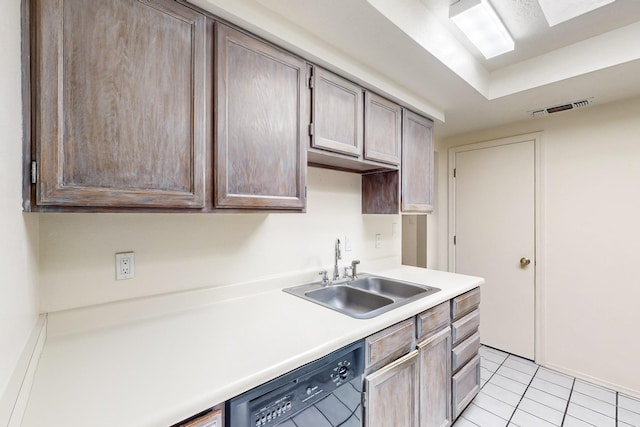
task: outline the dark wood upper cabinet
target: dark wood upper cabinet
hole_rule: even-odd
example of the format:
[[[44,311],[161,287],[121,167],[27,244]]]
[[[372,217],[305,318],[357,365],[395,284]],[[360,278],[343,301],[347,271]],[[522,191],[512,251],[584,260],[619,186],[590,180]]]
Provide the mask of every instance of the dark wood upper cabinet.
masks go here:
[[[433,199],[433,178],[434,168],[432,130],[433,122],[426,118],[403,108],[402,113],[402,161],[400,172],[396,171],[379,172],[363,174],[362,179],[362,214],[395,214],[399,212],[410,213],[426,213],[432,211]],[[400,173],[400,184],[397,182]]]
[[[37,206],[203,208],[206,203],[207,148],[210,144],[211,124],[206,112],[211,93],[207,56],[212,46],[212,31],[203,15],[171,0],[57,0],[35,0],[30,3],[31,24],[31,58],[33,140],[31,150],[32,161],[36,161],[39,175],[34,192]]]
[[[402,151],[401,184],[401,211],[406,212],[431,212],[433,205],[433,179],[434,167],[432,134],[433,122],[408,110],[403,109]]]
[[[399,105],[369,91],[365,91],[365,117],[364,124],[365,128],[364,137],[364,158],[368,160],[386,163],[393,165],[399,165],[401,160],[401,123],[402,111]]]
[[[384,172],[366,173],[362,175],[362,193],[361,210],[363,214],[398,214],[400,207],[400,196],[399,171],[388,171]]]
[[[212,19],[184,4],[186,0],[23,0],[23,58],[24,136],[23,207],[25,211],[92,211],[199,212],[263,210],[305,211],[307,159],[310,165],[363,173],[363,213],[430,212],[433,195],[433,169],[432,122],[307,61],[245,32]]]
[[[318,67],[313,68],[313,102],[312,119],[313,123],[311,144],[313,148],[344,154],[356,157],[362,157],[363,137],[363,92],[360,87],[336,75]]]
[[[305,208],[306,170],[306,152],[309,138],[308,133],[310,98],[309,89],[306,83],[309,70],[306,62],[279,49],[239,31],[217,23],[216,36],[216,109],[215,175],[216,179],[215,207],[224,208],[252,208],[301,209]]]

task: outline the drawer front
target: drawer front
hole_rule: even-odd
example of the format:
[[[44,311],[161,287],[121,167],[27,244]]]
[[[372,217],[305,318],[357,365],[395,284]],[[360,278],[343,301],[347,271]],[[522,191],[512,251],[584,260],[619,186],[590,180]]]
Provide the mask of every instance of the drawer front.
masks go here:
[[[181,424],[177,427],[223,427],[222,420],[222,410],[217,410],[197,418],[190,421],[185,424]]]
[[[452,323],[452,345],[455,346],[463,340],[468,337],[474,333],[479,329],[480,319],[480,312],[478,308],[476,310],[468,314],[462,318]]]
[[[441,328],[448,325],[450,321],[450,304],[448,300],[418,315],[416,319],[416,335],[418,340],[422,339]]]
[[[410,351],[414,346],[415,324],[412,318],[388,328],[366,338],[365,348],[366,366],[369,367],[379,364],[383,362],[390,361]]]
[[[480,389],[480,357],[476,356],[456,374],[452,378],[452,408],[454,421],[459,416],[478,393]]]
[[[480,303],[480,289],[479,287],[458,296],[451,300],[451,315],[454,320],[459,318],[465,314],[475,309]]]
[[[452,369],[454,372],[464,365],[475,356],[478,355],[479,350],[480,346],[480,335],[478,331],[470,337],[463,341],[455,347],[452,351]]]

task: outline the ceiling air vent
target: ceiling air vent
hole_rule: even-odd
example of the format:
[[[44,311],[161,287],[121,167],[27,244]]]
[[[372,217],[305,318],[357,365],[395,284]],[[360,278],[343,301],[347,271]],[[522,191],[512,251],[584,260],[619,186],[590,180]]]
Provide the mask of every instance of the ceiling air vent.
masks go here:
[[[593,104],[593,98],[588,98],[582,100],[574,101],[566,104],[556,105],[534,110],[528,111],[529,115],[534,118],[545,116],[551,114],[578,108],[586,107],[587,106]]]

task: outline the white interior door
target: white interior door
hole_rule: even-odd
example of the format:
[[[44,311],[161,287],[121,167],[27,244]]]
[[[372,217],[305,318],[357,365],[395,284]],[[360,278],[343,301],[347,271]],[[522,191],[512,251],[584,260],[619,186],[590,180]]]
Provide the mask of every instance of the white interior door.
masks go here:
[[[503,140],[451,149],[451,159],[456,172],[453,181],[453,217],[455,242],[452,255],[455,272],[480,276],[486,278],[486,283],[481,289],[481,343],[534,360],[535,318],[535,139],[512,138]]]

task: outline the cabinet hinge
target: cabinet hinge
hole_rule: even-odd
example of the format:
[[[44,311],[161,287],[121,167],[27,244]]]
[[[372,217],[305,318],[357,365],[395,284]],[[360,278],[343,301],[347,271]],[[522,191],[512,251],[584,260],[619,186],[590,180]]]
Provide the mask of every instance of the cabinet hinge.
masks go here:
[[[456,245],[457,243],[457,236],[454,235],[453,238],[453,244]]]
[[[309,125],[309,135],[312,136],[313,136],[314,132],[314,125],[315,124],[311,123]]]
[[[366,392],[362,392],[361,394],[362,398],[361,399],[362,407],[365,408],[367,404],[367,396]]]
[[[453,171],[453,177],[456,178],[456,168],[454,168]]]
[[[31,164],[31,182],[32,184],[36,184],[37,183],[38,175],[37,163],[36,161],[32,161]]]
[[[311,75],[308,80],[308,87],[311,89],[315,88],[314,87],[314,79],[313,75]]]
[[[307,197],[307,186],[305,186],[305,200]]]

